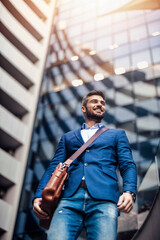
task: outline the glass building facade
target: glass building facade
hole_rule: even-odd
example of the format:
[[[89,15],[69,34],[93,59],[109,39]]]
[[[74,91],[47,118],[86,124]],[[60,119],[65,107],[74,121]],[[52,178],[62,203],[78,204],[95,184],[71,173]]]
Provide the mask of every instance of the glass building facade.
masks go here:
[[[113,11],[127,1],[108,1],[96,0],[92,1],[76,0],[72,1],[63,0],[57,1],[56,14],[54,18],[53,27],[50,43],[48,56],[42,84],[37,112],[24,184],[15,231],[14,239],[46,239],[46,233],[39,227],[38,222],[32,211],[32,201],[35,190],[43,174],[54,154],[60,138],[64,133],[77,128],[81,126],[84,120],[81,111],[81,98],[90,91],[95,89],[103,91],[106,96],[107,112],[103,122],[108,128],[121,128],[125,130],[130,142],[134,159],[137,165],[138,177],[138,196],[132,212],[128,215],[122,214],[119,218],[118,239],[131,239],[134,233],[138,230],[145,219],[153,201],[158,184],[158,172],[157,164],[154,160],[158,152],[158,148],[160,133],[160,10],[137,10],[113,13],[109,15],[109,11]],[[85,233],[84,231],[78,239],[85,239]],[[118,173],[120,185],[120,191],[122,181]]]

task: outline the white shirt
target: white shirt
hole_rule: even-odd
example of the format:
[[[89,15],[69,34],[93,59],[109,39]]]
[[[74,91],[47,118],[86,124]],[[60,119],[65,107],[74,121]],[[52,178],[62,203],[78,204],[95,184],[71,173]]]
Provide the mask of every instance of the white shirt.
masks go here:
[[[94,135],[99,128],[103,126],[101,123],[95,124],[94,126],[90,127],[85,123],[83,123],[81,133],[81,135],[84,141],[85,142]]]
[[[85,123],[83,123],[81,133],[82,139],[83,137],[84,142],[87,142],[89,139],[90,138],[94,135],[99,128],[103,126],[101,123],[95,124],[94,126],[90,127]],[[83,176],[82,180],[85,180],[85,177]]]

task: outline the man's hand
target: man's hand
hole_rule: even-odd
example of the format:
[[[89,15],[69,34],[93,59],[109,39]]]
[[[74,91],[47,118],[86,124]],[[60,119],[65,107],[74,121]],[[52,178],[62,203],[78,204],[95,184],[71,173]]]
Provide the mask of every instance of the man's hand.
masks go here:
[[[130,193],[126,192],[124,192],[120,197],[118,202],[117,205],[117,209],[123,212],[128,213],[132,210],[133,206],[133,202],[132,195]]]
[[[33,211],[37,218],[40,219],[49,219],[49,215],[41,209],[42,198],[35,198],[33,204]]]

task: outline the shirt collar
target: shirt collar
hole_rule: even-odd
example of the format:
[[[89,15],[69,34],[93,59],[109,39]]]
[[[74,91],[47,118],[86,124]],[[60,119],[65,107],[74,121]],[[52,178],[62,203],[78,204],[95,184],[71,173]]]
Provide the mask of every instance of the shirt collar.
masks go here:
[[[98,129],[104,125],[102,123],[98,123],[91,127],[90,127],[85,123],[84,122],[81,129]]]

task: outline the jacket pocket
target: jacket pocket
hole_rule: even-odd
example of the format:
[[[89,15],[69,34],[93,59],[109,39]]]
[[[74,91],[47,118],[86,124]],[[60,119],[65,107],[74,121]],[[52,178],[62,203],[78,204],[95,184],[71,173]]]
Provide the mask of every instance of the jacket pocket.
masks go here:
[[[106,167],[102,167],[102,169],[103,173],[104,173],[109,176],[113,178],[114,180],[118,181],[118,179],[116,173],[116,172],[111,170]]]

